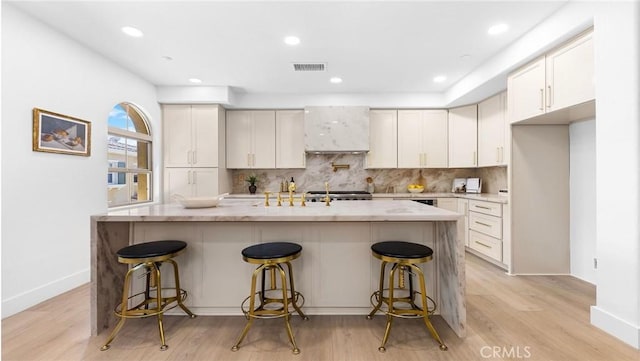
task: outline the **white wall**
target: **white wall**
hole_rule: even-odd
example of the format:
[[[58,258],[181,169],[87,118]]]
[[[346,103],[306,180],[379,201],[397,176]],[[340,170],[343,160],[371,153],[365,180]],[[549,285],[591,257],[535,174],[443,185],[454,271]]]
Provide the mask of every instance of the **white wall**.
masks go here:
[[[597,209],[596,214],[598,267],[597,272],[597,295],[596,306],[592,307],[591,318],[592,323],[635,347],[640,348],[640,132],[640,71],[640,4],[636,2],[609,2],[600,6],[594,20],[596,103],[596,179]],[[623,192],[619,189],[622,185],[626,186]]]
[[[596,186],[595,182],[596,176],[595,118],[573,123],[569,126],[570,150],[570,252],[571,275],[591,283],[596,283],[596,275],[592,260],[596,257]]]
[[[90,215],[107,211],[106,177],[107,156],[106,139],[108,114],[113,106],[122,101],[130,101],[142,107],[150,117],[155,142],[161,140],[160,111],[153,86],[21,12],[4,1],[2,7],[2,209],[2,317],[8,316],[67,290],[89,281],[90,255]],[[91,157],[85,157],[36,152],[31,151],[32,111],[34,107],[41,108],[91,121],[92,129]],[[160,159],[159,146],[154,148],[155,170],[159,171]],[[158,196],[160,177],[156,177],[154,196]]]

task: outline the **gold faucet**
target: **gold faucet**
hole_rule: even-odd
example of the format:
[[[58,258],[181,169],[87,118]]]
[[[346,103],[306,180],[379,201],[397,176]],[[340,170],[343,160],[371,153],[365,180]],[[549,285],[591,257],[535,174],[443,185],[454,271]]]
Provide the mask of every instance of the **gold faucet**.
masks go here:
[[[277,205],[278,207],[282,206],[282,199],[280,191],[277,195]]]
[[[265,198],[265,207],[269,207],[270,206],[269,201],[269,197],[271,193],[272,192],[266,191],[264,192]]]
[[[306,206],[306,193],[302,193],[301,198],[301,206],[304,207]]]
[[[293,196],[293,191],[290,186],[289,195],[289,206],[294,206],[293,199],[294,199]]]

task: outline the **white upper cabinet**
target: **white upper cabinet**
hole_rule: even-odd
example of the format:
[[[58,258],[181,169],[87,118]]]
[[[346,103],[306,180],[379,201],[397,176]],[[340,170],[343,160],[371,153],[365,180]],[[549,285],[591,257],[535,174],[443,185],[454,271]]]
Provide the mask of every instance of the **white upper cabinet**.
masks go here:
[[[398,168],[447,168],[448,136],[448,119],[446,110],[398,110]]]
[[[478,104],[478,166],[481,167],[507,165],[507,153],[508,149],[504,149],[508,139],[509,124],[506,120],[506,91],[485,100]]]
[[[218,106],[214,105],[163,105],[164,134],[164,163],[165,167],[218,167]]]
[[[256,111],[234,111],[230,110],[226,112],[227,128],[227,168],[246,169],[271,169],[275,168],[275,136],[276,132],[275,111],[266,110]]]
[[[398,168],[398,110],[393,110],[371,110],[369,114],[370,118],[370,122],[369,127],[370,135],[369,139],[370,143],[369,150],[366,157],[366,168]]]
[[[276,138],[275,142],[276,146],[276,168],[305,168],[306,159],[304,139],[304,110],[278,110],[276,113]]]
[[[508,80],[508,111],[510,123],[522,121],[585,103],[595,98],[593,43],[593,32],[590,30],[557,49],[530,63],[509,75]],[[593,105],[563,116],[565,124],[593,111]],[[557,123],[563,121],[550,116],[545,118]]]
[[[571,42],[546,56],[546,78],[547,86],[546,91],[547,107],[547,111],[553,111],[595,99],[593,33],[589,32]]]
[[[477,167],[477,163],[477,105],[474,104],[449,110],[449,122],[448,120],[449,129],[448,134],[449,138],[449,168]]]

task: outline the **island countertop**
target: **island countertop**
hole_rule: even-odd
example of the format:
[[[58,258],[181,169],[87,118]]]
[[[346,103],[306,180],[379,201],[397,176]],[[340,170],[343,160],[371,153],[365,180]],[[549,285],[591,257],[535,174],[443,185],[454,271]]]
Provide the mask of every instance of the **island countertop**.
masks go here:
[[[160,204],[113,211],[103,215],[92,216],[93,221],[142,222],[177,221],[218,222],[239,222],[246,221],[253,222],[286,221],[293,222],[316,221],[341,222],[366,221],[457,221],[462,215],[454,212],[406,200],[392,200],[383,202],[365,201],[332,201],[330,207],[321,202],[307,202],[305,207],[300,206],[300,200],[296,199],[294,206],[288,206],[288,200],[283,199],[283,205],[278,207],[276,199],[270,199],[270,206],[264,206],[264,200],[249,199],[223,199],[217,207],[205,208],[186,209],[178,204]]]

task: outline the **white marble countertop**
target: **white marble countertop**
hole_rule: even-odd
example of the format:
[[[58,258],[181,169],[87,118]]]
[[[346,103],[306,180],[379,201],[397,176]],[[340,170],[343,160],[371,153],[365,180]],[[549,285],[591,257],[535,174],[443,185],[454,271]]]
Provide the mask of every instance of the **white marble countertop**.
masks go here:
[[[301,207],[298,199],[295,206],[291,207],[287,205],[277,207],[275,199],[271,199],[269,207],[264,207],[264,199],[242,199],[224,198],[216,208],[185,209],[180,204],[161,204],[111,211],[106,214],[92,216],[92,221],[127,222],[190,221],[206,222],[208,221],[217,222],[258,221],[268,222],[273,221],[338,221],[342,222],[365,221],[455,221],[463,215],[454,212],[406,200],[391,200],[383,202],[365,201],[333,201],[328,208],[324,203],[316,202],[307,202],[307,207]]]
[[[492,202],[505,204],[508,203],[508,197],[499,194],[487,193],[474,194],[472,193],[373,193],[373,199],[389,199],[387,198],[396,199],[414,199],[437,198],[461,198],[466,199],[487,201]]]
[[[502,195],[495,193],[483,193],[479,194],[465,193],[373,193],[372,195],[374,199],[413,199],[436,198],[459,198],[486,201],[505,204],[508,203],[508,198],[506,195]],[[233,199],[253,199],[257,200],[264,199],[264,194],[232,194],[227,197]]]

